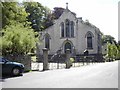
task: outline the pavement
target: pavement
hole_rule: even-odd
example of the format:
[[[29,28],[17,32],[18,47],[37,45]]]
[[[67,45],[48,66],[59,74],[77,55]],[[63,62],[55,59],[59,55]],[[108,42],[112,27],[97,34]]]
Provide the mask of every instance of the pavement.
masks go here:
[[[114,61],[116,62],[111,62],[101,63],[93,64],[80,67],[76,67],[68,69],[64,69],[50,70],[42,72],[43,71],[37,71],[26,73],[22,76],[18,77],[13,77],[4,79],[2,82],[0,82],[2,84],[2,88],[118,88],[118,61]]]

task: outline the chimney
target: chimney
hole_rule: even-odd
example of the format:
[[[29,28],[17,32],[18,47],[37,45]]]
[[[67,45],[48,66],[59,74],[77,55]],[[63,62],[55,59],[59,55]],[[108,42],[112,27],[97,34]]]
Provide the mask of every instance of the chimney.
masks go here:
[[[66,9],[68,9],[68,3],[66,3]]]

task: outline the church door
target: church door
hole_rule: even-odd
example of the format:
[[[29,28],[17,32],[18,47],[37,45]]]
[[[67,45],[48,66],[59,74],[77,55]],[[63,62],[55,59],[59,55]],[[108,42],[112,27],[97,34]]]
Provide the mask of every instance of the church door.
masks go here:
[[[68,41],[66,44],[65,42],[64,51],[66,54],[66,49],[70,49],[70,53],[72,52],[71,48],[72,50],[72,46]]]

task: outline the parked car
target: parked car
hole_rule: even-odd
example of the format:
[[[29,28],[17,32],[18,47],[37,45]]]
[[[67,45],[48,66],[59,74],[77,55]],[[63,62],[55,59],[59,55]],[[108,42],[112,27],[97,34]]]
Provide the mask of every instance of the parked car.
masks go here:
[[[14,62],[12,62],[2,57],[0,57],[0,65],[2,68],[2,75],[8,74],[6,75],[12,75],[17,76],[18,75],[22,75],[24,70],[24,65],[20,63]]]

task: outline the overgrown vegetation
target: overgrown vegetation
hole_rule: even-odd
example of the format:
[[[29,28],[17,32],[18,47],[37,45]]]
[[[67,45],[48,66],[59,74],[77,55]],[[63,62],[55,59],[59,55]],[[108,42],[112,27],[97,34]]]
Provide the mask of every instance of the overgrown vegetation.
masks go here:
[[[120,44],[115,41],[114,37],[113,37],[109,35],[103,35],[102,40],[102,44],[106,43],[107,45],[107,54],[103,57],[105,57],[106,61],[113,61],[119,59],[120,59]]]
[[[20,24],[15,25],[14,23],[14,25],[10,25],[4,29],[3,30],[3,34],[4,34],[2,38],[1,38],[3,43],[2,44],[2,52],[4,56],[9,54],[15,56],[13,55],[25,54],[29,54],[27,53],[31,52],[31,50],[35,49],[35,47],[37,39],[35,38],[35,34],[33,30],[32,29],[28,27],[24,27],[23,25],[19,23]]]

